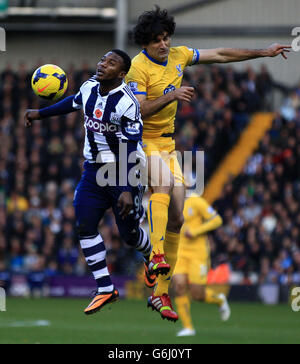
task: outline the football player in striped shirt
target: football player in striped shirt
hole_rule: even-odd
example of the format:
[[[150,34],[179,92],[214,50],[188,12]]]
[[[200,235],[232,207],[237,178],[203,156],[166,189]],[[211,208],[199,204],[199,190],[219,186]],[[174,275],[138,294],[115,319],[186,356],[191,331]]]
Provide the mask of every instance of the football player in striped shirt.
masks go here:
[[[30,126],[33,120],[42,119],[52,116],[65,114],[82,109],[84,114],[85,140],[83,154],[85,159],[83,175],[75,191],[74,202],[78,235],[83,253],[97,283],[97,290],[93,299],[84,312],[88,314],[92,314],[100,310],[106,304],[117,300],[119,294],[112,282],[106,263],[106,249],[102,238],[98,230],[98,225],[106,210],[112,207],[120,234],[127,244],[134,247],[143,254],[145,262],[148,262],[151,251],[151,245],[147,234],[140,225],[144,212],[142,204],[143,187],[141,183],[130,183],[129,178],[130,172],[146,161],[143,150],[140,145],[143,127],[139,104],[129,88],[123,80],[131,65],[131,61],[128,55],[120,50],[112,50],[103,56],[97,66],[96,75],[83,83],[78,93],[68,97],[53,105],[39,110],[27,110],[25,114],[25,125]],[[114,180],[102,185],[105,173],[98,173],[112,167],[115,171]],[[134,155],[135,162],[129,162],[127,157]],[[124,173],[118,170],[127,166]],[[127,154],[120,156],[120,149]]]

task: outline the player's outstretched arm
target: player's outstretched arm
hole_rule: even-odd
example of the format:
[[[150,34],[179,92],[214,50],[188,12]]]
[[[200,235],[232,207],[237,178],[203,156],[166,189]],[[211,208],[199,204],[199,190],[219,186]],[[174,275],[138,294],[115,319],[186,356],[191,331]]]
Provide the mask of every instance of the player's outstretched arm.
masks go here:
[[[199,51],[200,55],[198,63],[203,63],[207,64],[212,63],[222,63],[237,62],[259,58],[264,57],[275,57],[281,54],[284,59],[287,59],[286,53],[290,51],[291,46],[274,43],[268,47],[264,49],[253,49],[227,48],[205,49],[200,49]]]
[[[188,238],[194,238],[201,235],[205,234],[211,231],[215,230],[223,224],[223,221],[220,215],[218,214],[217,213],[214,217],[204,222],[198,227],[192,230],[186,230],[184,233],[184,235]]]
[[[152,100],[147,99],[146,95],[135,95],[140,104],[141,114],[142,118],[146,118],[158,112],[166,106],[175,101],[183,101],[190,102],[194,94],[194,88],[192,87],[183,86],[162,96],[156,99]]]
[[[80,107],[74,107],[73,100],[74,102],[75,95],[72,95],[55,104],[45,108],[37,110],[38,109],[30,109],[26,110],[24,117],[25,121],[25,125],[26,127],[30,127],[32,125],[32,121],[41,119],[53,116],[55,116],[67,114],[71,112],[78,111]]]

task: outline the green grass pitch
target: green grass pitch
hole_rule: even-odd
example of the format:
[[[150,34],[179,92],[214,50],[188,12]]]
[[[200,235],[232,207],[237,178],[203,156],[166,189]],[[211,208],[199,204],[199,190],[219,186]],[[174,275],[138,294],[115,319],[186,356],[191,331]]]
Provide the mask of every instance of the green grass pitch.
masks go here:
[[[178,338],[174,335],[181,327],[179,322],[175,324],[161,319],[158,313],[148,309],[145,301],[121,300],[106,307],[95,315],[85,316],[82,311],[88,303],[89,299],[65,299],[47,298],[37,299],[7,298],[6,312],[0,312],[0,344],[9,343],[28,344],[41,343],[50,344],[54,343],[121,344],[176,344],[233,343],[300,343],[300,312],[293,312],[289,305],[266,306],[261,304],[231,303],[232,315],[231,319],[225,323],[220,322],[217,307],[198,303],[192,303],[193,320],[198,334],[193,337]]]

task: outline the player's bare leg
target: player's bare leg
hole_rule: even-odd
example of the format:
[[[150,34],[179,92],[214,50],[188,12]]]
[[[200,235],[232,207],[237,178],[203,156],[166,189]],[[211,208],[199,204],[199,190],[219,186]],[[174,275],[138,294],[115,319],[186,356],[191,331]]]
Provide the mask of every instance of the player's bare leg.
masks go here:
[[[182,323],[183,328],[178,332],[176,336],[194,336],[196,333],[192,322],[190,308],[191,305],[189,296],[188,295],[188,278],[187,274],[175,274],[172,279],[172,283],[175,289],[176,295],[175,301],[179,317]]]
[[[182,183],[181,185],[176,185],[173,187],[169,209],[169,215],[167,227],[167,231],[170,231],[179,234],[184,221],[183,212],[184,205],[185,191],[185,187]]]
[[[197,301],[201,301],[210,304],[215,304],[219,306],[220,317],[222,321],[226,321],[230,318],[231,312],[226,296],[222,293],[216,292],[216,290],[211,286],[192,284],[190,284],[190,290],[192,299]]]

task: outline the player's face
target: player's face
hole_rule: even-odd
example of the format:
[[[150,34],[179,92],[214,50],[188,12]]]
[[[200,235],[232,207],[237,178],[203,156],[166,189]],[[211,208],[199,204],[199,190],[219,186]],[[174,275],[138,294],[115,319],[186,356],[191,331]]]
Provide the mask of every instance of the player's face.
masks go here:
[[[169,54],[170,48],[170,37],[167,32],[162,33],[164,34],[159,35],[154,39],[146,46],[143,47],[146,48],[147,52],[151,57],[160,62],[165,62],[167,59]]]
[[[125,73],[122,68],[123,66],[123,59],[118,55],[112,52],[108,52],[108,53],[104,55],[98,63],[97,65],[96,74],[96,79],[99,81],[107,81],[112,80],[121,79],[125,77]]]

